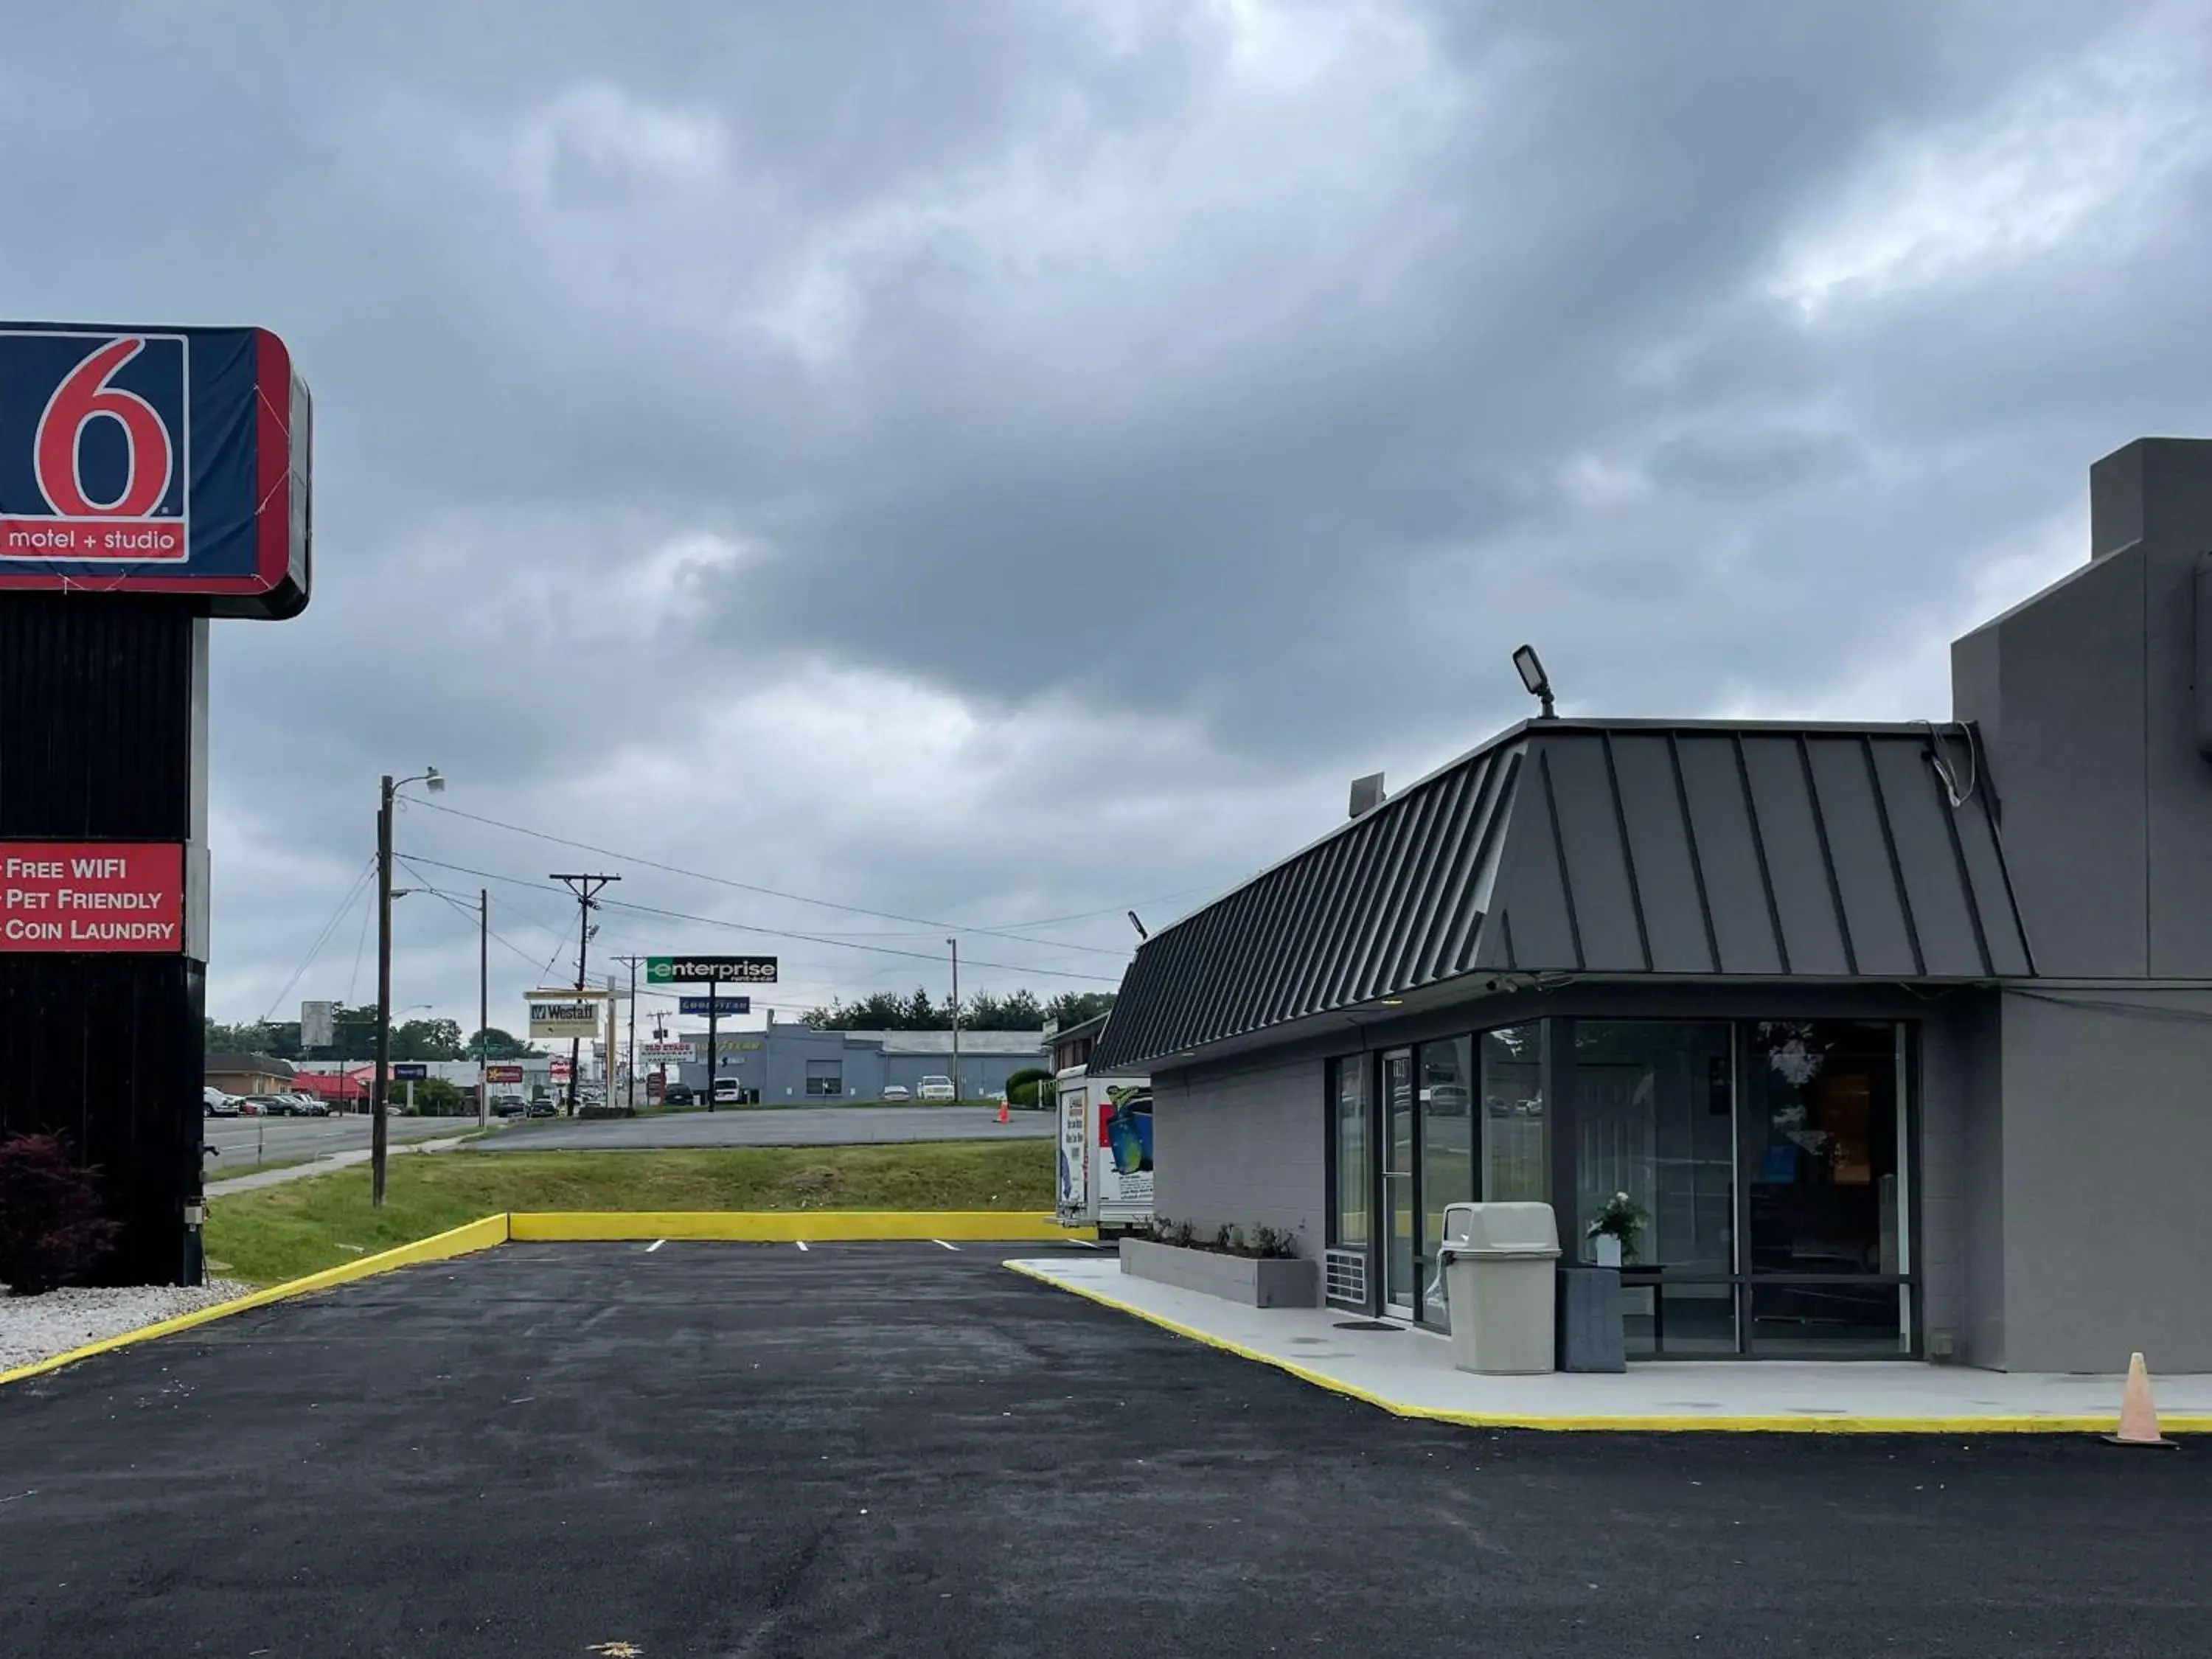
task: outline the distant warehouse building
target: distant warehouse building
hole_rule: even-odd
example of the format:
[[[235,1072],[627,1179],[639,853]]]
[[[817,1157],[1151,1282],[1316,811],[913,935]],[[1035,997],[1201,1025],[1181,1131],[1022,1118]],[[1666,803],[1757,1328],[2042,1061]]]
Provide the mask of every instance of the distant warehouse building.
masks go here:
[[[886,1088],[896,1086],[918,1094],[922,1078],[954,1076],[952,1032],[823,1030],[795,1023],[771,1024],[767,1030],[720,1033],[717,1042],[720,1077],[734,1079],[765,1103],[810,1098],[879,1099]],[[1015,1071],[1044,1065],[1042,1032],[965,1030],[959,1033],[958,1095],[963,1098],[981,1098],[1000,1091]],[[694,1032],[674,1039],[690,1043],[697,1059],[680,1066],[681,1081],[698,1090],[707,1087],[706,1035]]]

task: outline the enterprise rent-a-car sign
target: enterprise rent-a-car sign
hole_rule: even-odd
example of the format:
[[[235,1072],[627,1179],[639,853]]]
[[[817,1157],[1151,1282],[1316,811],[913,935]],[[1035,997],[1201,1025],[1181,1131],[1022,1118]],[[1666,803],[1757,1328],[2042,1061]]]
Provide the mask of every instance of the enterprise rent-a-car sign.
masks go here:
[[[682,983],[775,983],[777,980],[778,959],[771,956],[696,956],[685,957],[651,957],[647,959],[647,978],[649,984],[662,985]]]
[[[310,577],[311,400],[281,340],[258,329],[161,329],[0,323],[0,589],[195,595],[214,616],[289,617],[307,605]]]

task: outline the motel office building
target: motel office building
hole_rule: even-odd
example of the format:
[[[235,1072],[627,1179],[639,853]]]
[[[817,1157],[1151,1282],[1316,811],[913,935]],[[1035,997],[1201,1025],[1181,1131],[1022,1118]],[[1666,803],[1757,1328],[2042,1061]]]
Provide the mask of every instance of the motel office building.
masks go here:
[[[1623,1287],[1630,1353],[1647,1358],[1906,1357],[2023,1370],[2114,1370],[2137,1348],[2166,1371],[2212,1370],[2212,1276],[2203,1262],[2212,1094],[2212,442],[2142,441],[2092,469],[2092,556],[2065,579],[1954,643],[1951,722],[1862,726],[1537,719],[1506,732],[1148,940],[1134,960],[1092,1063],[1153,1077],[1160,1213],[1176,1220],[1285,1228],[1323,1261],[1334,1305],[1442,1328],[1437,1249],[1445,1204],[1532,1198],[1554,1206],[1568,1259],[1591,1259],[1584,1225],[1613,1192],[1628,1191],[1650,1219]]]

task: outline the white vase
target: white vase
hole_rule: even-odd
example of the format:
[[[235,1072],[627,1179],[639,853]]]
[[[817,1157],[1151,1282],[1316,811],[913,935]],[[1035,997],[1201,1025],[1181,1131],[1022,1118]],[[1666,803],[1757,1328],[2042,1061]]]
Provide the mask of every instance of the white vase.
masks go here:
[[[1617,1236],[1611,1234],[1601,1234],[1595,1237],[1595,1262],[1598,1267],[1618,1268],[1622,1265],[1621,1243]]]

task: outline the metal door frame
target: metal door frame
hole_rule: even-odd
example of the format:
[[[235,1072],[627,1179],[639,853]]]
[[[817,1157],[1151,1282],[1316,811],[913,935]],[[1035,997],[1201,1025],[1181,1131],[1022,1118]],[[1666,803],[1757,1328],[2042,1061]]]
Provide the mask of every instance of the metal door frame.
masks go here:
[[[1379,1133],[1377,1142],[1378,1212],[1375,1233],[1378,1266],[1377,1305],[1383,1314],[1417,1323],[1421,1300],[1419,1236],[1422,1217],[1419,1185],[1421,1158],[1420,1129],[1417,1093],[1413,1077],[1416,1045],[1404,1044],[1378,1052],[1375,1077]],[[1410,1169],[1401,1176],[1410,1196],[1410,1224],[1413,1230],[1407,1240],[1412,1258],[1412,1284],[1402,1288],[1393,1283],[1391,1261],[1396,1209],[1392,1200],[1390,1161],[1392,1152],[1389,1072],[1392,1059],[1402,1059],[1407,1071]],[[1402,1289],[1406,1298],[1401,1302],[1395,1297]]]

